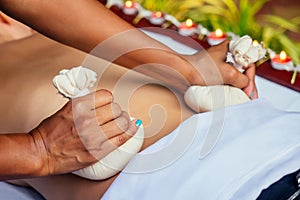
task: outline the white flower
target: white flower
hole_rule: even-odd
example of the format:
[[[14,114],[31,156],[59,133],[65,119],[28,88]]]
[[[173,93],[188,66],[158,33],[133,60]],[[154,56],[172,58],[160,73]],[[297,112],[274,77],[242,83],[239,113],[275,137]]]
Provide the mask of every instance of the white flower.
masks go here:
[[[260,44],[256,43],[253,42],[251,37],[247,35],[245,35],[245,36],[231,40],[229,44],[229,50],[232,55],[233,59],[234,57],[234,62],[232,62],[232,60],[230,56],[226,57],[231,59],[227,59],[227,62],[234,63],[232,64],[238,68],[238,69],[242,70],[249,66],[249,64],[254,63],[264,57],[266,53],[266,49],[261,46]]]
[[[144,9],[140,11],[138,15],[142,18],[150,18],[152,14],[152,12],[147,10],[144,10]]]
[[[229,44],[229,51],[234,55],[238,53],[243,55],[244,54],[247,52],[250,47],[251,45],[252,47],[252,40],[250,36],[246,35],[240,38],[235,39],[237,40],[231,40]]]
[[[227,53],[226,62],[227,62],[232,64],[236,62],[235,61],[232,53],[230,52]]]
[[[168,14],[165,15],[165,20],[170,22],[175,25],[175,26],[180,27],[181,23],[173,16]]]
[[[269,56],[272,60],[276,55],[276,53],[272,50],[269,48],[267,50],[268,54],[269,52]]]
[[[54,86],[58,89],[58,91],[66,97],[73,98],[85,95],[89,93],[89,88],[93,87],[97,80],[97,74],[93,71],[89,69],[79,66],[80,67],[76,67],[69,70],[65,69],[60,71],[58,75],[54,77],[53,82]]]
[[[295,70],[299,72],[300,72],[300,64],[296,65]]]
[[[106,4],[106,7],[109,8],[113,6],[117,6],[118,8],[122,8],[123,4],[123,1],[121,0],[108,0]]]
[[[203,35],[209,35],[210,32],[207,30],[209,29],[207,29],[201,25],[198,25],[197,28],[200,34]]]

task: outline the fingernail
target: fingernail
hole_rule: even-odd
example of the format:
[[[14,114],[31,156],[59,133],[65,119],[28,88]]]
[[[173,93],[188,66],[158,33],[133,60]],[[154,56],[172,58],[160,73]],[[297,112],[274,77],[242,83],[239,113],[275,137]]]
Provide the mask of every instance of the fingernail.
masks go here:
[[[254,95],[254,91],[253,90],[250,94],[249,98],[252,100]]]
[[[139,127],[142,125],[142,120],[138,119],[139,120],[136,120],[135,124],[138,128]]]

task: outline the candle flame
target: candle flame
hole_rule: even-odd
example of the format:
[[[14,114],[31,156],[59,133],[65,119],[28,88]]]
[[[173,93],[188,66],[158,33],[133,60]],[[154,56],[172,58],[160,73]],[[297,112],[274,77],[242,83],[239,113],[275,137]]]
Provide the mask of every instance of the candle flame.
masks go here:
[[[187,19],[186,22],[186,26],[188,27],[192,27],[193,25],[193,21],[191,19]]]
[[[162,12],[158,12],[160,11],[156,12],[155,13],[155,17],[159,18],[162,17]]]
[[[279,57],[281,62],[282,60],[282,62],[286,61],[287,57],[287,55],[285,51],[281,51]]]
[[[257,40],[254,40],[252,44],[254,46],[259,46],[259,44]]]
[[[223,37],[223,33],[221,29],[216,29],[215,33],[216,37]]]
[[[126,1],[125,4],[126,7],[132,7],[133,6],[133,2],[131,1]]]

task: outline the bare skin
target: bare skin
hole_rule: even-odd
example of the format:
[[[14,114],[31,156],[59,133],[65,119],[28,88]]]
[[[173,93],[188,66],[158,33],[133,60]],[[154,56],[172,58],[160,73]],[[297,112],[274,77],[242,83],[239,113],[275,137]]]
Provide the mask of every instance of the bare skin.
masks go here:
[[[104,130],[112,130],[112,128],[103,128],[104,134],[98,142],[105,145],[95,151],[95,146],[89,146],[86,149],[79,139],[79,134],[75,131],[65,131],[74,129],[73,111],[69,103],[61,110],[56,113],[52,111],[53,116],[40,123],[42,118],[44,119],[49,116],[49,112],[44,114],[41,118],[34,118],[29,117],[19,122],[17,126],[13,126],[16,131],[9,129],[5,132],[6,126],[9,126],[4,118],[3,133],[0,138],[0,141],[2,150],[1,159],[8,160],[6,152],[8,148],[11,153],[10,160],[1,166],[1,170],[0,179],[5,179],[42,176],[53,174],[59,174],[69,172],[83,167],[96,162],[95,157],[99,159],[124,142],[135,132],[134,122],[130,122],[128,114],[121,112],[121,108],[118,108],[118,114],[112,114],[111,111],[117,109],[106,109],[110,104],[113,105],[112,100],[112,94],[102,91],[100,91],[96,102],[99,126],[108,127],[113,127],[113,133],[107,134]],[[192,56],[179,56],[163,45],[146,36],[140,32],[129,27],[129,25],[119,20],[115,19],[115,21],[123,25],[121,29],[111,28],[115,35],[118,31],[132,30],[128,38],[144,38],[146,43],[139,44],[138,50],[126,53],[116,60],[116,63],[121,63],[130,68],[145,63],[157,62],[157,64],[147,64],[134,69],[162,80],[174,86],[181,91],[193,82],[201,84],[214,84],[223,83],[223,81],[219,82],[220,75],[218,70],[205,67],[211,62],[210,57],[215,58],[216,65],[211,66],[227,66],[222,73],[232,75],[231,71],[225,70],[233,68],[226,64],[223,61],[227,47],[226,43],[219,47],[212,48],[208,50],[208,54],[201,52]],[[30,55],[24,53],[23,49],[10,49],[10,47],[3,44],[5,58],[2,65],[6,65],[6,60],[14,60],[11,55],[21,57],[11,64],[15,66],[19,66],[28,61],[39,57],[43,45],[26,49],[32,51]],[[1,13],[1,26],[6,27],[5,33],[12,36],[18,32],[23,37],[32,34],[31,30]],[[59,150],[58,145],[53,146],[52,142],[64,144],[69,138],[75,135],[77,139],[77,154],[60,154],[64,151],[64,145],[61,145]],[[184,72],[186,67],[191,64],[202,67],[201,75],[208,78],[199,80],[192,78]],[[33,71],[32,76],[23,81],[22,88],[26,88],[26,84],[33,82],[41,77],[38,73],[51,73],[46,69],[41,68]],[[17,83],[3,72],[2,80],[6,81],[7,84],[12,85]],[[114,41],[120,39],[117,35],[114,40],[104,44],[104,47],[120,43]],[[254,88],[250,81],[249,86],[245,88],[245,93],[250,93]],[[89,3],[83,2],[87,9],[92,9],[91,5],[94,5],[91,0]],[[15,106],[16,111],[20,112],[21,108],[25,103],[23,102]],[[92,130],[87,132],[84,136],[87,140],[95,140],[89,135]],[[21,162],[25,165],[21,167],[11,167],[16,162]],[[113,15],[109,14],[107,10],[99,5],[103,12],[114,19]],[[104,53],[100,51],[101,55],[110,55],[111,52],[105,50],[111,48],[104,48]],[[237,77],[229,80],[239,83],[244,82]],[[18,79],[24,78],[22,70],[18,68],[19,74]],[[27,152],[27,156],[20,157],[18,151]],[[7,113],[8,119],[15,120],[15,114],[11,115]],[[38,107],[30,107],[29,108],[43,114]],[[82,98],[78,105],[86,104],[87,100]],[[8,94],[2,98],[9,102],[11,98]],[[174,64],[181,67],[170,68],[170,61]],[[32,130],[32,126],[28,126],[34,122],[38,127]],[[65,34],[58,29],[57,36],[61,36]],[[85,46],[85,40],[83,40],[78,48]],[[49,54],[49,61],[54,62],[50,59],[56,56],[54,52],[53,56]],[[37,65],[41,66],[46,65],[39,60]],[[39,39],[33,39],[32,43],[39,43]],[[131,58],[142,58],[143,62],[138,61]],[[40,91],[35,94],[38,99],[41,95]],[[57,140],[56,135],[66,135]],[[255,73],[247,73],[250,79]],[[107,110],[111,117],[105,118]],[[26,89],[22,89],[23,93],[31,92]],[[188,70],[188,74],[198,74]],[[119,124],[124,118],[127,122]],[[164,59],[160,59],[158,55],[163,55]],[[116,119],[113,123],[108,122],[112,119]],[[99,56],[99,52],[95,51],[95,55]],[[2,1],[5,10],[6,4]],[[71,41],[70,45],[76,46]],[[239,75],[241,79],[245,75]],[[62,107],[57,107],[56,111]],[[61,125],[57,127],[57,122]],[[102,147],[106,151],[101,151]],[[80,59],[79,55],[76,59]],[[30,67],[34,67],[33,63]],[[20,44],[22,47],[22,40]],[[108,138],[109,142],[105,140]]]
[[[84,58],[82,53],[78,52],[73,58],[72,52],[76,51],[69,48],[70,54],[64,55],[65,47],[56,47],[56,44],[42,37],[31,36],[15,42],[5,43],[1,44],[1,50],[2,58],[0,62],[3,70],[0,76],[3,81],[3,89],[2,104],[0,110],[7,115],[1,115],[1,134],[0,141],[1,145],[0,154],[0,158],[6,161],[0,167],[0,179],[4,180],[16,178],[34,177],[65,173],[91,165],[128,140],[137,130],[133,121],[131,122],[128,114],[122,111],[120,106],[114,103],[112,94],[108,91],[101,90],[96,93],[95,109],[97,116],[97,121],[90,117],[93,112],[93,106],[89,105],[90,100],[87,97],[79,98],[75,101],[66,104],[67,100],[61,97],[53,104],[45,106],[46,99],[51,98],[56,99],[57,93],[51,85],[51,76],[58,73],[59,69],[65,61],[70,61],[70,68]],[[83,134],[76,131],[72,112],[81,107],[87,107],[86,111],[83,110],[79,111],[81,119],[86,122],[80,124],[87,127],[81,127],[86,130]],[[90,129],[89,123],[97,123],[101,128],[102,133]],[[40,60],[39,57],[46,53],[47,49],[49,58]],[[24,48],[13,48],[24,44],[27,53],[25,53]],[[37,101],[33,102],[29,99],[23,97],[30,96]],[[86,141],[94,141],[83,144],[81,137],[85,138]],[[49,66],[45,63],[51,63],[58,68]],[[43,77],[42,74],[48,74],[50,77]],[[22,96],[17,97],[15,93],[19,93]],[[27,68],[23,61],[28,63]],[[17,99],[13,104],[12,99]],[[49,89],[53,94],[47,92]],[[118,123],[121,121],[127,123]],[[43,42],[45,39],[48,43]],[[13,123],[6,123],[10,121]]]
[[[151,79],[140,74],[112,64],[108,64],[104,61],[93,57],[86,58],[85,54],[81,52],[59,44],[43,37],[40,35],[35,35],[22,40],[0,45],[0,58],[8,56],[7,50],[16,52],[16,56],[10,56],[9,59],[1,59],[1,73],[6,84],[1,86],[1,92],[8,95],[1,99],[0,110],[8,115],[1,117],[1,132],[12,132],[29,130],[39,124],[42,119],[55,112],[67,102],[67,99],[58,94],[51,81],[60,69],[74,67],[82,64],[96,71],[100,74],[103,72],[98,85],[98,89],[108,89],[114,93],[115,102],[119,104],[123,110],[128,112],[130,116],[141,119],[145,128],[146,139],[143,145],[143,149],[152,144],[162,137],[174,130],[181,122],[193,114],[191,110],[185,106],[181,95],[175,90],[166,87],[158,81]],[[46,199],[81,199],[84,197],[90,199],[99,199],[113,181],[115,177],[102,181],[90,181],[73,175],[69,174],[67,175],[53,176],[34,179],[26,179],[22,181],[38,190]],[[28,57],[32,56],[32,52],[35,52],[33,58],[30,62],[26,61]],[[21,46],[29,50],[25,52],[19,50]],[[101,66],[108,66],[105,71]],[[21,92],[9,92],[17,90]],[[38,70],[30,70],[34,68]],[[24,56],[17,56],[20,54]]]
[[[51,84],[51,80],[58,72],[62,68],[68,68],[79,65],[82,63],[86,55],[81,52],[75,50],[58,44],[44,38],[39,35],[37,35],[9,44],[4,44],[0,47],[1,55],[6,59],[1,59],[3,68],[1,79],[5,82],[3,93],[8,95],[3,98],[0,107],[2,112],[7,113],[1,120],[1,132],[7,133],[11,133],[28,131],[37,126],[41,120],[54,113],[62,107],[67,101],[59,95]],[[143,148],[145,148],[173,130],[183,120],[190,116],[193,113],[184,105],[180,94],[161,85],[161,83],[145,77],[139,74],[128,71],[115,65],[111,65],[102,76],[98,89],[104,88],[114,91],[120,95],[116,100],[130,115],[143,120],[147,136]],[[53,191],[61,190],[65,191],[64,198],[77,199],[81,199],[90,195],[90,199],[98,199],[107,189],[115,177],[99,182],[90,181],[71,175],[62,175],[64,176],[47,177],[39,179],[29,179],[24,181],[39,191],[48,199],[58,199],[53,195],[62,193]],[[152,56],[156,54],[154,50],[145,50],[143,51],[130,53],[123,58],[117,60],[117,63],[122,63],[127,67],[131,68],[142,63],[152,61]],[[212,84],[224,83],[224,81],[219,82],[213,79],[201,80],[197,78],[188,76],[190,83],[184,83],[174,84],[178,77],[169,78],[174,82],[166,82],[178,88],[182,91],[191,83]],[[230,84],[244,88],[245,82],[245,76],[240,76],[226,64],[227,67],[223,68],[222,73],[231,75],[226,79],[236,81]],[[208,52],[220,66],[224,66],[224,58],[227,47],[225,42],[223,46],[212,48]],[[197,66],[205,61],[201,52],[198,54],[178,60],[180,67],[187,65],[185,58]],[[173,61],[174,52],[166,48],[162,55],[166,61]],[[139,60],[134,63],[126,63],[130,58],[135,57],[140,54],[144,56],[146,52],[149,56],[142,57],[143,62]],[[99,70],[99,65],[107,65],[102,61],[95,59],[96,65],[89,63],[88,67],[94,68],[95,71]],[[129,74],[130,78],[120,85],[115,86],[116,82],[124,75]],[[250,94],[255,85],[251,83],[245,88],[245,92]],[[246,71],[248,77],[254,76],[254,69]],[[160,69],[153,67],[154,74],[160,74]],[[126,94],[131,97],[127,99],[123,99],[121,94]],[[153,105],[159,105],[159,107],[164,109],[151,109]],[[63,184],[70,190],[66,193],[66,188],[56,186]],[[127,91],[129,86],[136,88],[132,91]],[[206,75],[210,77],[212,74],[208,71]],[[165,49],[160,44],[156,43],[160,48]],[[18,90],[18,94],[10,92]],[[152,110],[150,117],[148,110]],[[125,91],[125,93],[120,93],[117,91]],[[145,41],[154,42],[151,39]],[[157,61],[162,58],[156,57]],[[70,193],[75,194],[72,198]],[[165,81],[164,77],[159,79]],[[167,62],[162,64],[170,65]],[[145,58],[150,58],[150,60],[145,60]],[[87,194],[86,195],[86,191],[91,191]],[[154,77],[156,75],[149,74]],[[241,79],[232,77],[240,77]]]
[[[226,44],[217,48],[213,48],[208,51],[208,54],[198,53],[192,56],[183,56],[179,55],[164,45],[154,40],[121,19],[115,15],[96,0],[78,0],[75,5],[72,0],[58,1],[60,0],[45,1],[25,0],[27,1],[7,0],[0,1],[0,9],[4,12],[16,19],[26,24],[36,30],[58,41],[89,53],[93,50],[93,54],[131,69],[135,68],[136,66],[147,65],[141,72],[154,78],[165,82],[175,87],[183,92],[191,85],[206,85],[227,84],[242,88],[252,87],[252,79],[253,75],[239,73],[237,69],[224,61],[228,48]],[[105,49],[100,51],[94,49],[98,44],[109,41]],[[121,56],[117,59],[110,59],[111,54],[117,52]],[[127,48],[137,50],[124,53]],[[256,92],[255,88],[251,88],[247,90]]]
[[[17,21],[11,18],[4,14],[5,13],[0,12],[0,43],[7,42],[12,40],[19,39],[32,35],[34,32],[32,29]]]
[[[36,30],[60,42],[93,54],[99,57],[137,71],[173,86],[182,93],[191,85],[206,85],[227,84],[242,88],[249,95],[254,92],[254,97],[257,96],[254,80],[254,67],[250,67],[245,74],[241,74],[232,66],[224,61],[228,46],[228,41],[219,46],[210,48],[207,52],[202,51],[190,56],[183,56],[178,54],[164,45],[141,32],[116,16],[96,0],[81,0],[74,4],[72,0],[58,1],[39,1],[29,0],[25,1],[3,0],[0,4],[0,9],[4,12],[25,23]],[[31,131],[29,135],[7,135],[1,135],[4,149],[14,147],[13,161],[23,160],[18,156],[18,152],[26,149],[28,154],[26,162],[32,163],[32,167],[24,166],[19,169],[12,168],[13,162],[8,162],[1,170],[1,179],[24,177],[32,177],[53,174],[65,173],[67,169],[55,166],[56,154],[47,142],[54,142],[45,136],[55,136],[56,130],[50,128],[51,123],[43,122],[37,130]],[[103,134],[116,146],[120,145],[120,141],[126,141],[127,135],[135,132],[127,114],[119,114],[112,125],[117,123],[119,118],[125,118],[128,123],[123,123],[121,128],[115,125],[114,135]],[[92,159],[77,162],[83,158],[72,157],[75,167],[69,171],[80,168],[92,163]],[[71,116],[73,111],[68,110],[67,106],[53,116],[53,121],[67,114]],[[98,157],[102,157],[111,151],[111,147],[104,152],[100,151]],[[104,110],[105,104],[100,100],[97,110]],[[99,98],[105,99],[112,95],[101,92]],[[70,130],[75,125],[69,122],[70,125],[58,130]],[[105,48],[94,49],[100,42]],[[1,23],[7,23],[6,19],[1,16]],[[1,153],[0,158],[5,158],[5,153]],[[64,132],[71,136],[75,132]],[[82,153],[87,150],[81,146]],[[118,57],[109,57],[115,53]],[[132,51],[124,52],[128,48]],[[23,56],[22,51],[18,56]],[[105,140],[98,141],[102,144]],[[89,149],[95,149],[92,145]],[[100,122],[99,126],[104,125]],[[136,66],[145,66],[141,68]],[[73,119],[69,117],[64,119]],[[20,123],[24,125],[25,121]]]

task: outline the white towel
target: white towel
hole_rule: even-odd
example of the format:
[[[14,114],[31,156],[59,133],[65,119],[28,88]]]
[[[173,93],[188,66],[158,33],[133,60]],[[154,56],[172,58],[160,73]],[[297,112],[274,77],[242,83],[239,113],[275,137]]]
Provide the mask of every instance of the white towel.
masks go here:
[[[125,198],[130,200],[139,199],[203,199],[207,200],[216,199],[247,199],[252,200],[259,196],[262,190],[278,180],[283,176],[300,168],[300,113],[285,112],[277,110],[270,106],[263,100],[256,100],[243,104],[229,107],[211,112],[195,115],[182,123],[177,129],[136,156],[114,182],[103,197],[104,200],[111,199],[116,200]],[[200,153],[207,134],[218,134],[218,138],[212,151],[205,157],[200,160]]]

